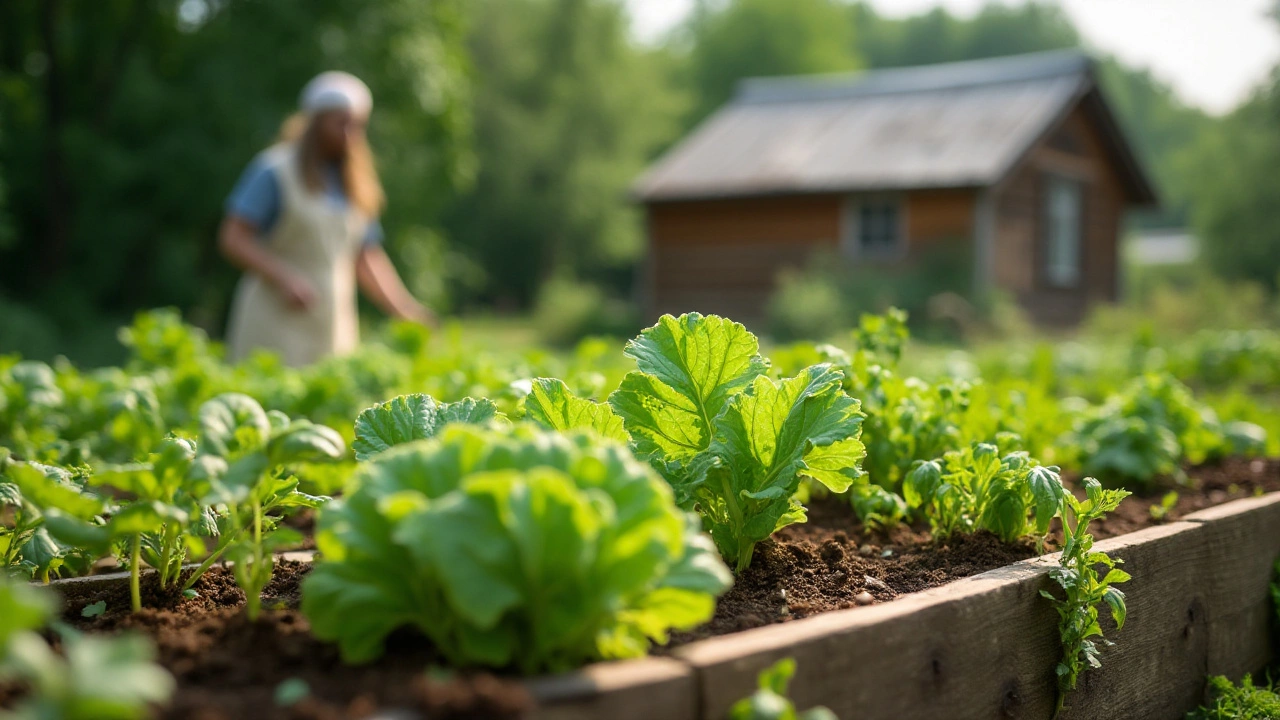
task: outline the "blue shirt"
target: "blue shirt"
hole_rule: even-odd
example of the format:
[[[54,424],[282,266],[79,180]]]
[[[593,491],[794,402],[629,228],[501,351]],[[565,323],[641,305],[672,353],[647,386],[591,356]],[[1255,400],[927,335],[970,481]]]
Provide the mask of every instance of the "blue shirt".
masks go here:
[[[268,235],[280,216],[281,194],[279,181],[274,170],[267,163],[262,155],[252,161],[242,174],[227,199],[225,205],[226,214],[236,216],[251,222],[257,227],[260,237]],[[325,196],[331,202],[343,207],[348,203],[337,167],[327,166],[324,173]],[[365,247],[380,245],[385,235],[377,218],[369,221],[364,241]]]

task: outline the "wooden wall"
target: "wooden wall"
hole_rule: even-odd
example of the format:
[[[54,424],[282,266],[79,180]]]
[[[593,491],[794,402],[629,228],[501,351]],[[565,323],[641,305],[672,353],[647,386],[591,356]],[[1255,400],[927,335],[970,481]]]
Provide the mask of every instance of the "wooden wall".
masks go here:
[[[647,303],[652,316],[690,311],[721,314],[750,324],[761,320],[781,270],[806,268],[817,253],[839,253],[845,195],[828,194],[658,203],[649,205],[647,219],[651,247]],[[972,234],[975,192],[967,189],[914,191],[902,194],[909,260],[944,243],[969,240]]]
[[[780,270],[803,267],[817,250],[835,251],[840,237],[841,197],[836,195],[818,195],[697,201],[651,204],[648,209],[648,228],[650,240],[650,314],[693,312],[720,314],[744,322],[759,322]]]
[[[1097,128],[1081,105],[1076,107],[1058,128],[1034,147],[1015,172],[994,190],[995,223],[992,246],[992,278],[995,285],[1013,294],[1036,321],[1047,324],[1072,324],[1080,321],[1092,304],[1117,299],[1119,280],[1118,238],[1125,202],[1124,189]],[[1081,282],[1076,288],[1055,288],[1044,278],[1044,225],[1042,221],[1046,176],[1050,173],[1064,176],[1082,183],[1082,233]]]

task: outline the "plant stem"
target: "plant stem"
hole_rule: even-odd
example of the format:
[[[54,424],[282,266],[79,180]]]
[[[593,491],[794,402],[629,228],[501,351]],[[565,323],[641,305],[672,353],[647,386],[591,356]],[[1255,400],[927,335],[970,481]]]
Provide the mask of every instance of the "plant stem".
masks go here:
[[[141,610],[140,586],[140,560],[141,534],[133,536],[130,564],[130,587],[132,611],[137,612]]]
[[[170,578],[171,570],[172,548],[176,539],[172,537],[170,530],[166,527],[164,535],[164,548],[161,560],[161,566],[159,571],[160,577],[160,586],[164,588],[168,587]]]
[[[219,545],[215,549],[194,571],[184,584],[182,589],[185,591],[191,589],[199,579],[222,555],[225,551],[234,541],[241,531],[236,531],[238,532],[225,534],[225,540],[220,539]]]
[[[258,618],[260,611],[261,589],[258,585],[257,578],[262,566],[263,558],[261,538],[262,516],[260,503],[255,500],[253,504],[254,517],[253,532],[253,566],[249,570],[248,575],[251,579],[249,588],[246,588],[246,610],[249,618],[252,622]]]

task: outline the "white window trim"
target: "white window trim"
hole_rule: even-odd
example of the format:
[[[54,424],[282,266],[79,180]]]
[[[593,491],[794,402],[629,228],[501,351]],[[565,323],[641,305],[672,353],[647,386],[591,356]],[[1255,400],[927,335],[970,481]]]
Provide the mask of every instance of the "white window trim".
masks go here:
[[[840,242],[840,252],[845,257],[855,259],[861,258],[880,262],[901,260],[906,257],[909,243],[906,232],[906,205],[903,195],[898,193],[878,193],[874,194],[849,195],[844,198],[841,209]],[[860,238],[861,210],[864,204],[878,204],[891,203],[896,206],[895,242],[890,250],[869,252],[863,247]]]

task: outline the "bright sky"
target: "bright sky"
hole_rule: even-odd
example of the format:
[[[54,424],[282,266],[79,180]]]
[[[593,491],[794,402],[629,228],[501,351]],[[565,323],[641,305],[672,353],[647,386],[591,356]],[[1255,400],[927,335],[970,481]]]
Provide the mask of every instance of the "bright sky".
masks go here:
[[[1059,0],[1090,45],[1102,52],[1116,55],[1128,64],[1151,69],[1156,76],[1172,84],[1181,97],[1212,112],[1226,112],[1246,96],[1280,60],[1280,26],[1265,15],[1273,0]],[[693,0],[626,0],[632,11],[637,35],[644,40],[654,40],[680,21],[693,5]],[[871,0],[879,12],[889,16],[912,15],[939,5],[957,14],[970,15],[977,11],[987,0]],[[1015,5],[1027,0],[1004,0]]]

